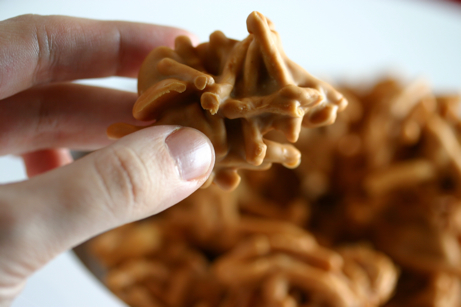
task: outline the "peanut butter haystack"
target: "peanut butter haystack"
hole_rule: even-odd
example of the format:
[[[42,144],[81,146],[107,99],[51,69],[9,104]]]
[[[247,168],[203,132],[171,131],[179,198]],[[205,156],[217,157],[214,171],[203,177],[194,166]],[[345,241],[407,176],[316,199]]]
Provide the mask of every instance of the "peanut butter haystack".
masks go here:
[[[303,129],[297,145],[305,158],[298,168],[292,170],[276,165],[264,172],[242,171],[242,182],[231,194],[214,186],[198,191],[177,205],[153,217],[108,232],[90,241],[90,249],[106,270],[105,283],[112,291],[132,307],[449,307],[461,307],[461,121],[458,114],[461,104],[461,97],[454,95],[438,96],[433,94],[425,82],[417,81],[405,86],[393,79],[384,79],[368,89],[341,88],[350,104],[333,125],[315,129]]]
[[[268,169],[272,163],[280,163],[289,168],[295,168],[300,162],[300,153],[294,146],[273,141],[263,138],[265,134],[274,129],[282,131],[289,142],[296,142],[302,126],[309,127],[317,127],[333,123],[337,112],[345,108],[347,101],[329,85],[313,77],[302,68],[287,58],[282,48],[280,39],[271,22],[259,12],[252,12],[247,19],[248,37],[241,41],[229,39],[219,30],[210,35],[210,41],[194,48],[187,37],[177,37],[174,51],[167,47],[160,47],[151,52],[141,67],[138,83],[139,98],[133,108],[133,114],[136,119],[144,121],[155,121],[154,125],[176,124],[196,128],[208,136],[213,144],[216,154],[216,165],[210,178],[205,186],[213,181],[223,189],[232,190],[238,185],[240,179],[237,169]],[[121,123],[109,126],[108,135],[112,138],[118,138],[143,128]]]
[[[396,267],[387,256],[365,245],[355,244],[330,249],[320,246],[313,235],[296,224],[305,222],[308,204],[299,200],[291,204],[300,215],[289,214],[278,220],[276,214],[284,209],[280,203],[268,204],[273,210],[257,215],[258,205],[244,201],[239,207],[239,199],[248,199],[242,195],[229,195],[215,187],[204,190],[200,190],[181,204],[164,213],[160,218],[128,225],[104,234],[92,242],[93,251],[109,270],[105,279],[108,288],[133,307],[176,306],[213,307],[330,306],[340,307],[377,306],[388,300],[395,286],[397,275]]]

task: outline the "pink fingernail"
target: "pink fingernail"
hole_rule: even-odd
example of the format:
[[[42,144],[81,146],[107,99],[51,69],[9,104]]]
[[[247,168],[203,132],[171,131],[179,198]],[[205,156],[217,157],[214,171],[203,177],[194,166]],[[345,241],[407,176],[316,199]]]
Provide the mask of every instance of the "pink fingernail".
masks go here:
[[[197,179],[199,179],[207,174],[212,165],[214,157],[214,151],[210,142],[206,136],[197,130],[190,128],[182,128],[175,131],[167,137],[165,141],[169,150],[170,154],[176,162],[181,178],[187,181]]]

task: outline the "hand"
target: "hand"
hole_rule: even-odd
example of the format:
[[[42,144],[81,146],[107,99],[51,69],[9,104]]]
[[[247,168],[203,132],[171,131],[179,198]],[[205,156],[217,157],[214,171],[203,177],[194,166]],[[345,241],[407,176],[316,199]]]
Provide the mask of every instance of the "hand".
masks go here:
[[[23,156],[30,180],[0,186],[0,306],[7,306],[20,291],[28,277],[56,255],[108,229],[158,213],[188,196],[207,180],[214,163],[214,151],[208,139],[195,129],[170,126],[160,126],[147,128],[111,144],[105,134],[106,127],[115,122],[128,122],[140,124],[131,118],[131,109],[137,94],[65,82],[77,79],[116,76],[135,77],[143,59],[155,46],[164,45],[172,46],[176,35],[192,35],[180,29],[145,24],[110,21],[99,21],[58,16],[47,17],[27,15],[0,22],[0,155],[14,154]],[[68,151],[60,148],[101,149],[73,163]]]

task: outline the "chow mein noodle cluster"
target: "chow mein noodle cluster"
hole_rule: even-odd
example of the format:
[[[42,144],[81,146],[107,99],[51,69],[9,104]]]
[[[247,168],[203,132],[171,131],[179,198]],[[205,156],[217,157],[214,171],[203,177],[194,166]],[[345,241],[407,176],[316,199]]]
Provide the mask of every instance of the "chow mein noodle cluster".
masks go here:
[[[274,163],[279,163],[292,168],[300,163],[300,153],[293,145],[266,139],[265,134],[275,129],[282,131],[289,142],[296,142],[302,126],[315,127],[330,124],[335,120],[337,112],[343,110],[347,103],[343,96],[328,84],[313,77],[286,56],[282,48],[280,39],[270,20],[258,12],[253,12],[247,19],[248,37],[241,41],[229,39],[219,30],[211,34],[209,42],[193,47],[188,37],[178,37],[174,51],[167,47],[160,47],[151,52],[142,65],[138,79],[139,98],[133,108],[133,115],[136,119],[150,122],[155,121],[154,125],[175,124],[197,128],[209,137],[214,147],[216,155],[216,164],[208,183],[213,182],[224,189],[231,190],[237,186],[240,180],[237,169],[267,169]],[[121,123],[110,126],[107,133],[113,138],[118,138],[143,128]]]
[[[112,230],[91,240],[88,248],[105,269],[105,282],[109,289],[132,307],[399,307],[461,306],[461,124],[459,114],[461,96],[435,95],[424,81],[418,80],[408,84],[389,78],[367,87],[344,87],[336,89],[312,77],[285,57],[271,22],[258,13],[252,13],[247,21],[250,36],[240,42],[228,39],[220,31],[212,34],[209,42],[194,48],[185,38],[178,39],[175,50],[160,48],[151,53],[141,71],[139,83],[140,97],[133,110],[135,118],[162,124],[176,123],[198,128],[210,137],[216,149],[218,161],[212,180],[216,183],[195,193],[177,205],[153,217]],[[141,128],[118,124],[108,130],[117,138]],[[290,169],[277,164],[264,171],[273,162],[299,167]],[[347,99],[349,104],[332,125],[338,111],[344,108]],[[296,146],[283,144],[284,139],[297,142]],[[318,128],[301,130],[301,125]],[[240,168],[241,183],[236,172]]]

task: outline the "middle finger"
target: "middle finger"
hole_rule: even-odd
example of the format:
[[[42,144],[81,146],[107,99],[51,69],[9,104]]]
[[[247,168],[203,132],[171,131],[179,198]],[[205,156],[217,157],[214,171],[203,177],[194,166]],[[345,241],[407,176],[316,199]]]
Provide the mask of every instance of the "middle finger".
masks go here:
[[[109,125],[118,122],[124,122],[136,125],[145,125],[146,123],[135,120],[131,115],[131,109],[138,96],[135,93],[103,88],[70,83],[54,84],[33,88],[2,100],[0,104],[0,155],[11,154],[20,154],[42,149],[62,147],[83,150],[93,150],[111,143],[106,134],[106,130]]]

